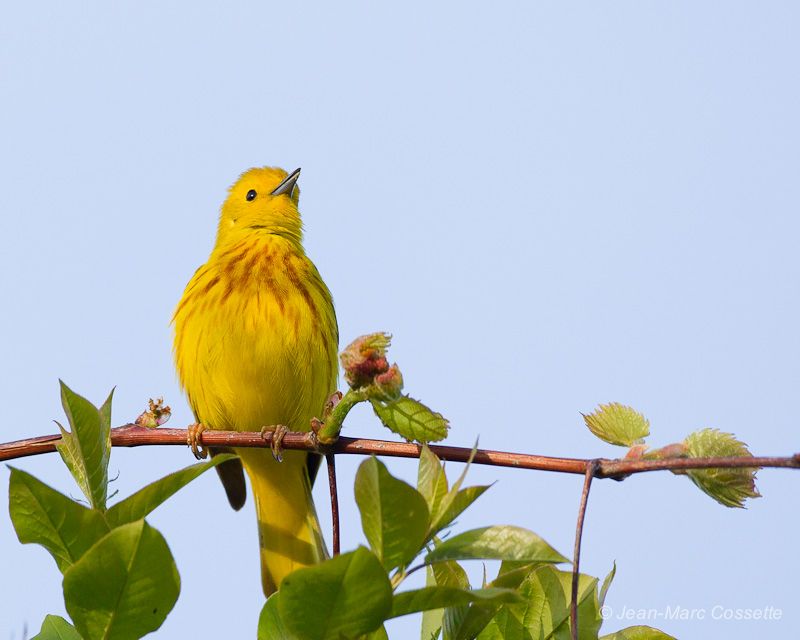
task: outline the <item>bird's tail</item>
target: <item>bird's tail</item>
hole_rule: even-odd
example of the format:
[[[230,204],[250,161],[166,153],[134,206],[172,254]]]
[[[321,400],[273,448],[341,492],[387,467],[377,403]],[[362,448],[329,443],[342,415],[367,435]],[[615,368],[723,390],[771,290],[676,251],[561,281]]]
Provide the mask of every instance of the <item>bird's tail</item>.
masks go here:
[[[257,449],[237,449],[251,482],[258,521],[263,590],[267,597],[277,590],[283,578],[297,568],[317,564],[328,557],[312,497],[310,483],[306,467],[307,453],[299,451],[283,451],[283,462],[274,461],[269,450]]]

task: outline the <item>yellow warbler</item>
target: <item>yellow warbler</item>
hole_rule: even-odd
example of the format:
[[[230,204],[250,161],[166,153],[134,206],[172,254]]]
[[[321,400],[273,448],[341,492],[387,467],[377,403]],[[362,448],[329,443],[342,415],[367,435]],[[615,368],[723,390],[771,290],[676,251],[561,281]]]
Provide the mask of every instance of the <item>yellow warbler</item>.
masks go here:
[[[298,210],[298,170],[289,175],[282,169],[266,167],[247,170],[230,189],[221,210],[216,243],[207,262],[192,276],[174,313],[174,355],[179,378],[200,429],[257,431],[282,424],[290,430],[308,430],[311,418],[320,415],[327,399],[336,390],[338,330],[331,294],[303,248],[301,219]],[[296,568],[316,563],[327,556],[310,490],[321,458],[301,451],[286,451],[280,463],[265,449],[242,448],[234,450],[241,458],[216,467],[233,508],[240,509],[246,499],[242,462],[251,482],[258,521],[263,587],[266,596],[274,592],[284,577]]]

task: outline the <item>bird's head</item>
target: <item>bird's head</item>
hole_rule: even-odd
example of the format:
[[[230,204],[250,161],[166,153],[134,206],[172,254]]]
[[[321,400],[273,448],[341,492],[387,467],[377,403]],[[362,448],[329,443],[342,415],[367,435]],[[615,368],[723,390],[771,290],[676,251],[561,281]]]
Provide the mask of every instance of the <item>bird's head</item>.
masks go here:
[[[231,241],[253,234],[270,234],[280,236],[298,244],[302,241],[302,224],[298,210],[299,188],[296,184],[300,173],[300,168],[289,174],[283,169],[271,167],[252,168],[243,173],[235,183],[230,187],[228,196],[222,205],[217,238],[217,247],[224,245]]]

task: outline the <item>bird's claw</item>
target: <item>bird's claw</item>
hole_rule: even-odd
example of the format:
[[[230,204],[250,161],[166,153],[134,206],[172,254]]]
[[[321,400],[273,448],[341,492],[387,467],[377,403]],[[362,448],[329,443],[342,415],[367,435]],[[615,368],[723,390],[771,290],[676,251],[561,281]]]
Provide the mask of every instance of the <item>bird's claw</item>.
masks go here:
[[[208,450],[201,445],[200,440],[202,433],[208,428],[200,422],[187,427],[187,444],[191,449],[194,457],[199,460],[208,458]]]
[[[283,444],[283,440],[289,430],[285,425],[273,425],[262,427],[261,432],[261,437],[265,439],[267,434],[272,434],[272,438],[270,444],[273,457],[277,462],[282,462]]]

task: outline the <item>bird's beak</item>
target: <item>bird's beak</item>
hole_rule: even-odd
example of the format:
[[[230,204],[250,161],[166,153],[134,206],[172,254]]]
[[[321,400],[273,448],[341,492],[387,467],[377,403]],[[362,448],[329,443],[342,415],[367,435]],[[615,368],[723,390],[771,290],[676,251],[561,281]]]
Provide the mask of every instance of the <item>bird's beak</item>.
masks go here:
[[[286,194],[291,198],[296,184],[302,169],[297,168],[282,181],[273,191],[270,195],[275,196]]]

